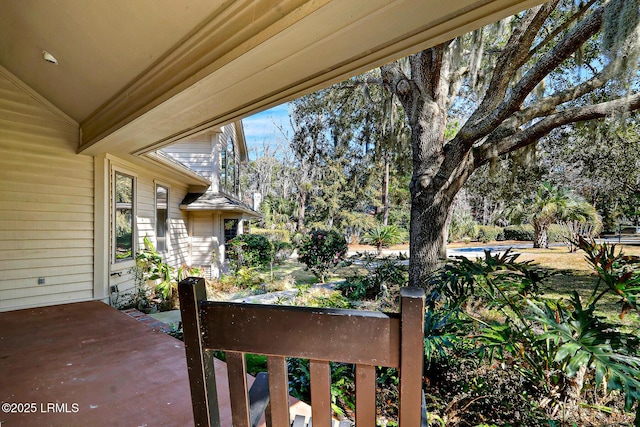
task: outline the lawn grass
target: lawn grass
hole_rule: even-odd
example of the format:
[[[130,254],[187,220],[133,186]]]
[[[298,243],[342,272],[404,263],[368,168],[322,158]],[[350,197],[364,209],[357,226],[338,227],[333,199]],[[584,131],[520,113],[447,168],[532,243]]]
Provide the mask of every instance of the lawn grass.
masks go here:
[[[571,253],[563,246],[558,246],[545,249],[517,249],[520,254],[519,261],[531,261],[537,266],[553,274],[543,284],[544,297],[553,300],[563,298],[567,300],[574,290],[580,295],[582,301],[586,303],[591,295],[598,279],[590,269],[582,251]],[[620,297],[608,292],[598,303],[596,314],[603,317],[609,322],[619,325],[626,333],[635,330],[640,330],[640,316],[635,310],[620,318],[622,305]],[[625,255],[640,255],[640,246],[616,246],[617,250],[621,250]],[[600,290],[605,290],[601,286]]]
[[[577,291],[584,303],[588,300],[598,279],[591,272],[582,251],[570,253],[566,246],[554,246],[547,249],[521,248],[513,251],[520,254],[518,261],[530,261],[539,268],[551,273],[549,277],[543,284],[544,297],[553,300],[563,299],[568,300],[573,291]],[[640,315],[633,311],[620,319],[621,302],[619,297],[611,293],[604,296],[599,302],[596,314],[603,317],[609,322],[619,325],[626,332],[640,330]],[[319,280],[309,271],[305,269],[305,265],[294,259],[290,259],[280,264],[274,266],[272,272],[274,281],[286,281],[296,287],[303,288],[310,285],[318,284]],[[327,283],[336,283],[356,274],[366,274],[366,270],[355,265],[350,265],[337,268],[327,276]],[[620,245],[616,247],[628,255],[640,255],[640,247]],[[523,242],[491,242],[482,246],[489,246],[514,244]],[[469,246],[461,243],[453,243],[449,247]],[[368,249],[362,245],[357,248],[361,250]],[[403,249],[398,245],[397,249]]]

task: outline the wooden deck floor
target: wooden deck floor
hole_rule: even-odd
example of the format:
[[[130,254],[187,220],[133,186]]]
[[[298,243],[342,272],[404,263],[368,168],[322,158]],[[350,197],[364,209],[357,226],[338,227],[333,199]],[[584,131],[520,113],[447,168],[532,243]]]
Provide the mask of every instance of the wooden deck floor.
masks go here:
[[[0,420],[1,427],[26,426],[186,426],[193,425],[188,379],[183,344],[178,340],[159,332],[100,302],[87,302],[0,313],[0,400],[3,404]],[[13,409],[19,412],[34,410],[30,413],[7,413],[7,404],[15,404]],[[30,404],[27,409],[19,404]]]
[[[3,405],[0,415],[0,427],[35,426],[61,427],[110,426],[134,427],[139,426],[193,426],[193,418],[184,348],[182,342],[100,302],[85,302],[0,313],[0,401]],[[231,426],[226,365],[216,359],[216,375],[222,426]],[[306,404],[292,400],[292,414],[310,415],[310,408]]]

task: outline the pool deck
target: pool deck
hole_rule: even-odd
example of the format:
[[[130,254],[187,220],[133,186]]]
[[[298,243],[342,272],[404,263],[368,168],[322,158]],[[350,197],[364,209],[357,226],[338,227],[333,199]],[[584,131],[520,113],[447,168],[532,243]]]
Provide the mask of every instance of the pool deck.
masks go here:
[[[182,342],[101,302],[83,302],[0,313],[0,401],[3,405],[0,414],[0,427],[29,426],[193,426],[193,418],[184,347]],[[231,426],[226,365],[216,359],[216,374],[222,426]]]

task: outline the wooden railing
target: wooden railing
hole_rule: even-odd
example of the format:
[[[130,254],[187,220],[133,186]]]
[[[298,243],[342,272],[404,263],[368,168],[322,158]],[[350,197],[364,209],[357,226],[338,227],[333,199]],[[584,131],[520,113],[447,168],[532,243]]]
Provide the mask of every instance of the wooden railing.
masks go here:
[[[423,363],[424,292],[415,288],[402,288],[400,314],[388,314],[368,311],[217,302],[207,301],[204,278],[188,278],[180,283],[179,288],[184,336],[195,421],[197,426],[220,426],[217,407],[212,350],[222,350],[226,352],[232,414],[234,427],[254,427],[265,409],[267,424],[276,427],[291,426],[286,357],[310,359],[312,421],[314,427],[332,426],[329,361],[355,364],[356,386],[355,426],[367,427],[376,426],[376,366],[394,367],[399,369],[399,427],[420,427],[424,416],[421,387]],[[267,375],[261,375],[255,386],[265,391],[248,390],[245,357],[247,353],[267,355]]]

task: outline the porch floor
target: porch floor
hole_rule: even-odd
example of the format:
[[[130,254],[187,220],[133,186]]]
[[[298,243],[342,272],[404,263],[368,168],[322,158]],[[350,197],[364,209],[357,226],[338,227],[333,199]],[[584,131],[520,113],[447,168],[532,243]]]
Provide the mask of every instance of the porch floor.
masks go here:
[[[0,417],[2,427],[25,426],[184,426],[193,425],[193,419],[183,342],[151,328],[100,302],[85,302],[0,313],[0,400],[4,405]],[[33,413],[7,413],[6,404],[36,404]],[[16,407],[15,411],[24,412],[24,408]]]
[[[0,405],[0,427],[35,426],[65,427],[70,426],[193,426],[193,418],[185,354],[182,342],[101,302],[84,302],[0,313]],[[222,426],[231,425],[226,364],[216,359],[216,376]],[[292,414],[310,415],[309,405],[292,399]],[[5,404],[15,404],[6,411]]]

